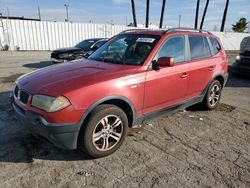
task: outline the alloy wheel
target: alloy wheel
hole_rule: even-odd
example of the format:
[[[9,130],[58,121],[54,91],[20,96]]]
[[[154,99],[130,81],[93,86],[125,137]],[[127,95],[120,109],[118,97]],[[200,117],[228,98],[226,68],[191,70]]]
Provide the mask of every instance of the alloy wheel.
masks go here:
[[[92,141],[96,149],[100,151],[107,151],[113,148],[120,140],[122,136],[123,132],[123,124],[121,120],[118,116],[114,115],[108,115],[104,117],[97,123],[93,132],[92,139]]]
[[[220,87],[217,85],[215,85],[211,88],[209,98],[209,103],[211,106],[215,106],[218,102],[220,97]]]

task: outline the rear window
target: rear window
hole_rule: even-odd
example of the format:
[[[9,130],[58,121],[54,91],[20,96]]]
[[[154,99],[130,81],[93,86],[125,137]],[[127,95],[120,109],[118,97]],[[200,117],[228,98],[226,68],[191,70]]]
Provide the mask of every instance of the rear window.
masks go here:
[[[211,53],[208,42],[206,37],[202,36],[198,36],[190,35],[189,37],[190,53],[191,60],[193,59],[197,59],[201,58],[210,57],[211,55]]]
[[[217,54],[221,49],[221,47],[218,41],[217,40],[217,39],[210,37],[211,46],[212,46],[213,55]]]

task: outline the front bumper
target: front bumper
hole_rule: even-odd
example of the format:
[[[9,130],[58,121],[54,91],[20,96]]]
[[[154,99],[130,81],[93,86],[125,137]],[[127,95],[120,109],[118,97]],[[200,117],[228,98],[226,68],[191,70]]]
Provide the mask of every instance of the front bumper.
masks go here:
[[[26,111],[24,110],[15,103],[13,99],[12,100],[12,105],[15,111],[19,117],[21,121],[31,132],[41,136],[45,138],[49,141],[55,145],[60,148],[73,150],[77,148],[77,140],[81,125],[80,123],[70,124],[53,124],[48,122],[40,115],[36,113],[30,111]]]

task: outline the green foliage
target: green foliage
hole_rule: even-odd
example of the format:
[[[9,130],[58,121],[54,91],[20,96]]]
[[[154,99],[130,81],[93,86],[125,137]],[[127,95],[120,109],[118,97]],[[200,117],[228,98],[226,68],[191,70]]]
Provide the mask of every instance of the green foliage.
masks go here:
[[[240,20],[234,24],[232,26],[233,31],[238,32],[244,32],[247,28],[248,23],[246,19],[247,18],[240,18]]]

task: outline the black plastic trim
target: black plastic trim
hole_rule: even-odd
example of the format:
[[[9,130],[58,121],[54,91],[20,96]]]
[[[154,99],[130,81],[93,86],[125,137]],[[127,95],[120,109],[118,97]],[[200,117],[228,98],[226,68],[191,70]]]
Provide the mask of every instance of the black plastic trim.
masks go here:
[[[203,101],[204,95],[203,93],[202,95],[193,99],[186,101],[183,103],[168,107],[152,112],[145,114],[141,116],[136,119],[134,127],[137,127],[137,125],[143,123],[145,121],[151,120],[156,118],[162,115],[172,114],[181,110],[183,110],[188,107]]]
[[[26,111],[24,110],[14,102],[13,101],[12,105],[15,111],[20,118],[21,121],[25,126],[27,128],[32,132],[45,138],[52,143],[58,147],[65,149],[76,149],[77,147],[77,140],[81,125],[80,123],[61,124],[49,123],[40,115],[36,113],[30,111]]]
[[[125,102],[129,105],[132,110],[133,116],[133,121],[132,125],[133,124],[136,117],[136,111],[134,106],[132,102],[127,98],[123,96],[115,95],[110,95],[112,96],[105,97],[99,100],[93,104],[86,110],[81,118],[81,121],[79,122],[83,123],[86,118],[91,112],[94,108],[103,103],[110,100],[121,100]]]

